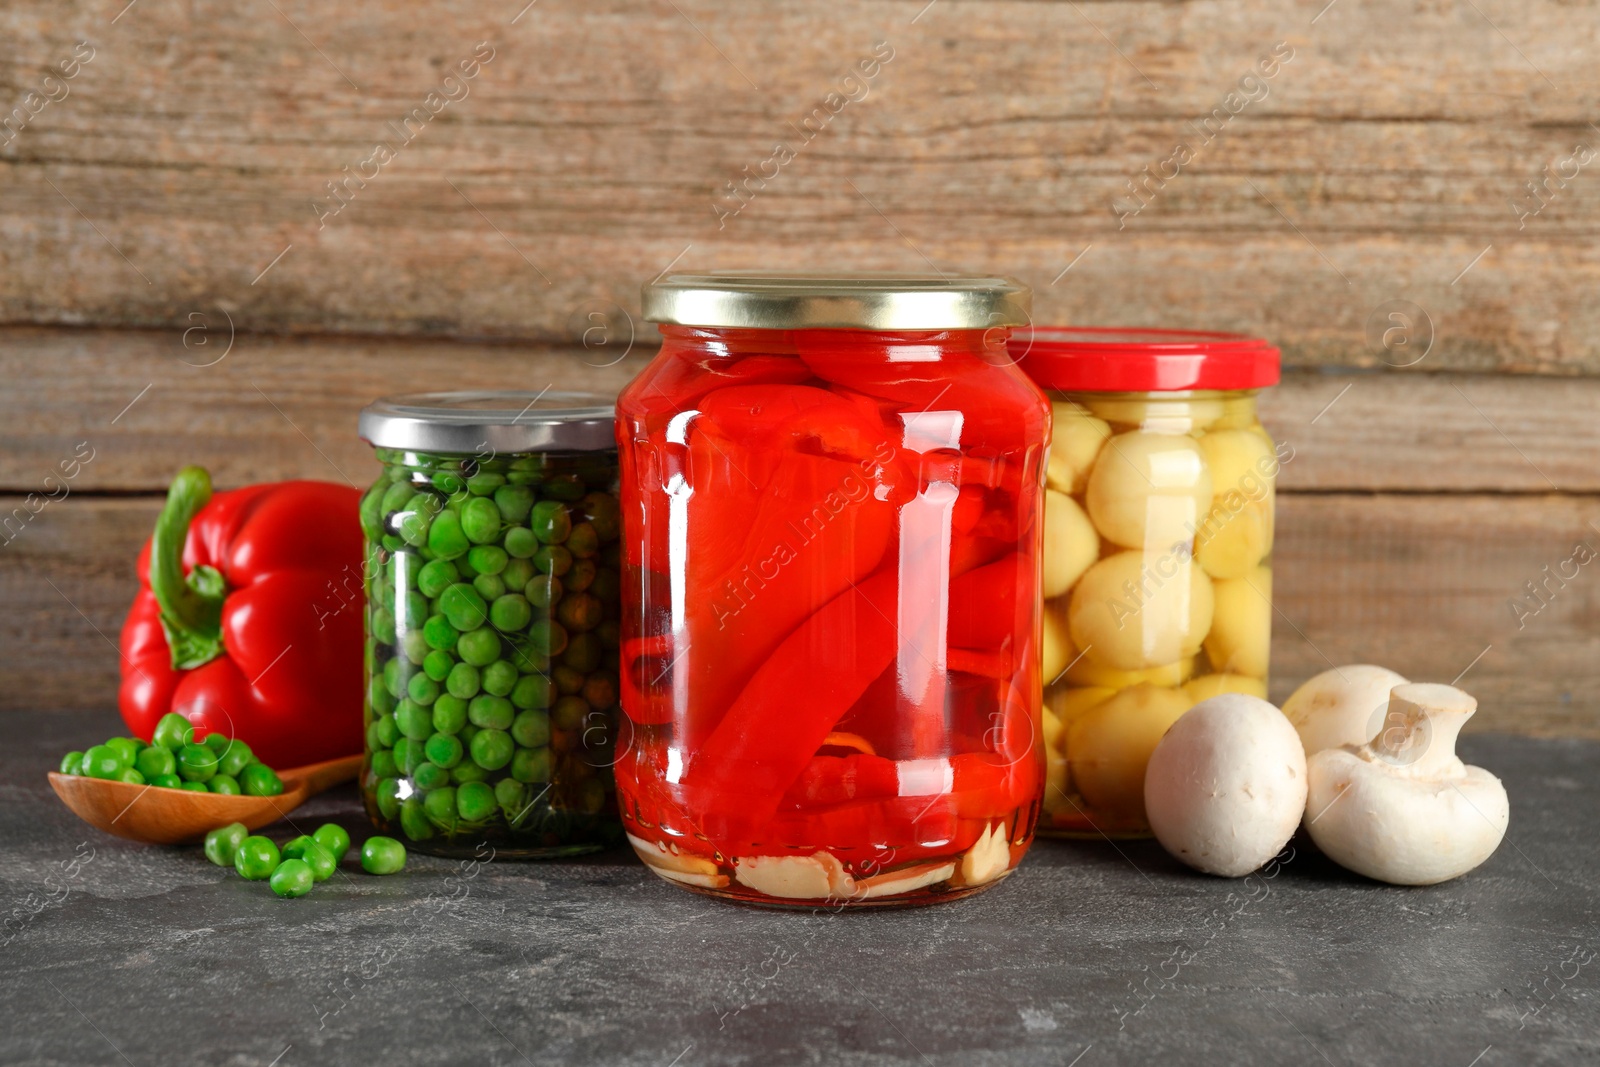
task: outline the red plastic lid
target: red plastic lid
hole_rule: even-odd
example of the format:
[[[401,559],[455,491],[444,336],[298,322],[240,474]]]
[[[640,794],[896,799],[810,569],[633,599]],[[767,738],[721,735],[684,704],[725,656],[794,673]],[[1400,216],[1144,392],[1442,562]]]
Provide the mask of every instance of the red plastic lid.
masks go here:
[[[1039,387],[1054,390],[1112,392],[1255,389],[1279,382],[1279,350],[1264,340],[1234,333],[1113,327],[1038,327],[1016,332],[1009,341],[1011,355]]]

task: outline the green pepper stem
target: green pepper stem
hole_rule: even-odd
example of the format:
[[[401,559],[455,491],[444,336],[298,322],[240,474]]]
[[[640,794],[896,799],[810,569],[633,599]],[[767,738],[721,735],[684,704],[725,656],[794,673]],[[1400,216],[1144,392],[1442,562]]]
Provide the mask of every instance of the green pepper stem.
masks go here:
[[[227,586],[220,572],[210,566],[196,566],[185,579],[182,567],[182,552],[192,520],[211,498],[212,488],[208,472],[197,465],[181,469],[170,485],[167,500],[153,530],[149,564],[149,583],[160,607],[160,618],[172,655],[174,670],[194,669],[222,654],[221,614]]]

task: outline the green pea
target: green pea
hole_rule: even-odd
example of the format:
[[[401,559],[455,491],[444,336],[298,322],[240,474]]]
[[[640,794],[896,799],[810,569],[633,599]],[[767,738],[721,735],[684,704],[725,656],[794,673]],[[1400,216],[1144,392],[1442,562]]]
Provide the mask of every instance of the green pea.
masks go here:
[[[577,511],[587,522],[593,526],[601,541],[607,542],[616,540],[621,535],[622,515],[620,504],[615,497],[607,493],[591,492],[584,496],[577,507]]]
[[[209,791],[214,794],[235,796],[241,795],[242,789],[238,781],[233,776],[219,773],[214,776],[207,783]]]
[[[592,526],[585,522],[575,524],[564,544],[576,559],[593,557],[599,551],[600,539]]]
[[[406,632],[400,639],[398,643],[400,649],[406,660],[413,665],[420,666],[430,650],[425,638],[419,628]]]
[[[177,772],[184,780],[206,782],[216,774],[218,759],[215,752],[207,745],[190,742],[182,747],[177,754],[176,759]]]
[[[445,769],[453,768],[461,760],[463,753],[463,746],[459,738],[448,733],[439,733],[429,738],[425,745],[425,753],[430,764]],[[422,788],[429,788],[419,780],[418,785]]]
[[[440,596],[440,611],[456,630],[464,632],[471,631],[483,626],[487,620],[487,603],[478,591],[470,584],[459,582],[448,587]]]
[[[433,732],[431,712],[428,707],[407,699],[401,701],[395,712],[395,720],[403,737],[419,741],[424,740]]]
[[[548,782],[551,776],[552,759],[549,748],[518,749],[513,756],[510,771],[511,777],[518,782],[527,783]]]
[[[514,745],[509,734],[503,730],[485,728],[473,737],[470,748],[473,761],[488,771],[498,770],[508,764],[513,756]]]
[[[450,775],[447,769],[439,766],[429,761],[424,761],[412,774],[413,781],[416,787],[424,791],[432,790],[448,785],[450,781]]]
[[[150,780],[149,784],[156,787],[165,788],[181,789],[186,784],[176,774],[168,774],[166,775],[160,775]]]
[[[606,710],[616,706],[619,698],[617,681],[615,677],[604,674],[595,674],[586,679],[582,691],[582,697],[596,710]]]
[[[395,642],[397,635],[395,621],[392,613],[380,607],[369,613],[369,627],[372,635],[375,640],[385,645],[391,645]]]
[[[388,516],[400,510],[411,498],[414,494],[414,488],[406,481],[397,481],[386,490],[382,499],[379,510],[383,515]]]
[[[400,813],[401,801],[399,795],[399,780],[392,776],[386,776],[379,782],[376,792],[376,802],[380,812],[386,819],[393,819]]]
[[[393,752],[386,748],[374,750],[369,758],[371,772],[374,777],[380,779],[394,777],[398,774],[398,770]]]
[[[307,838],[308,843],[303,849],[302,854],[293,858],[308,865],[314,881],[319,882],[326,881],[335,873],[338,861],[337,857],[321,843],[312,838]]]
[[[547,672],[550,666],[550,657],[536,652],[530,646],[526,634],[524,634],[506,638],[506,644],[510,647],[506,657],[521,673]]]
[[[397,724],[392,714],[386,714],[375,721],[379,746],[390,749],[401,735]]]
[[[505,594],[506,588],[504,580],[497,575],[483,574],[474,578],[472,583],[473,587],[488,603]]]
[[[546,618],[533,620],[527,631],[528,640],[532,650],[542,655],[551,656],[558,655],[565,650],[568,640],[567,632],[559,622]]]
[[[311,891],[315,879],[312,867],[305,860],[291,859],[282,862],[270,875],[269,885],[273,893],[282,898],[289,899],[303,897]]]
[[[462,634],[457,643],[456,652],[462,661],[475,667],[485,667],[500,657],[500,637],[493,629],[478,629]]]
[[[473,782],[485,781],[489,776],[489,772],[470,760],[465,760],[451,770],[452,781],[458,785]]]
[[[455,664],[446,680],[446,688],[449,694],[461,698],[470,698],[478,692],[481,683],[479,669],[472,664],[463,662]]]
[[[518,678],[518,670],[509,662],[502,659],[491,664],[482,671],[482,687],[484,692],[496,696],[506,697],[513,690]]]
[[[453,655],[447,651],[435,649],[426,656],[422,664],[424,674],[427,678],[436,683],[443,683],[456,663]]]
[[[509,556],[515,559],[527,559],[533,557],[540,548],[540,542],[531,530],[523,526],[516,526],[507,531],[502,542]]]
[[[597,627],[602,620],[603,606],[597,597],[584,592],[573,592],[563,599],[557,608],[557,617],[570,631],[588,631]]]
[[[358,509],[358,516],[365,538],[369,541],[375,541],[383,535],[381,504],[382,498],[388,487],[387,483],[380,480],[369,488],[363,496]]]
[[[468,557],[470,563],[479,575],[496,575],[502,572],[508,563],[508,556],[504,549],[496,545],[478,545],[469,550]]]
[[[403,869],[406,858],[406,850],[400,842],[391,838],[380,836],[375,836],[367,839],[363,844],[361,851],[361,865],[367,873],[377,875],[387,875],[397,873]]]
[[[432,822],[447,829],[453,828],[456,818],[456,787],[447,786],[429,791],[423,798],[424,812]]]
[[[283,783],[277,774],[270,768],[258,761],[246,766],[241,772],[238,779],[242,793],[248,796],[275,796],[283,793]]]
[[[408,838],[418,841],[427,840],[435,835],[434,826],[425,809],[421,798],[414,794],[402,802],[400,809],[400,822],[402,830]]]
[[[172,752],[163,746],[150,746],[140,751],[135,758],[134,765],[148,780],[158,776],[176,773],[176,760]]]
[[[440,498],[431,492],[424,491],[415,494],[400,514],[396,531],[406,543],[415,547],[427,545],[431,548],[430,537],[432,523],[444,510],[444,505]]]
[[[461,527],[469,541],[476,544],[490,544],[498,539],[502,524],[500,512],[492,500],[479,497],[471,500],[464,504],[461,510]]]
[[[278,847],[268,838],[258,835],[252,835],[244,838],[237,846],[234,859],[235,869],[240,876],[248,880],[266,880],[280,864],[281,856]]]
[[[448,496],[453,496],[461,492],[465,487],[465,480],[457,471],[443,470],[432,474],[431,481],[433,487]]]
[[[564,695],[571,695],[581,692],[585,679],[584,674],[566,663],[554,667],[550,673],[552,679],[558,692]]]
[[[577,731],[583,726],[584,721],[590,710],[588,703],[581,696],[564,696],[555,703],[551,710],[550,717],[555,726],[568,732]]]
[[[342,859],[352,845],[349,833],[340,824],[326,823],[314,830],[312,837],[330,853],[336,862]]]
[[[534,504],[529,517],[529,527],[537,539],[546,545],[559,544],[565,541],[570,534],[572,525],[567,507],[558,501],[552,500],[544,500]]]
[[[403,629],[420,629],[429,614],[429,604],[430,598],[415,590],[407,590],[404,597],[399,603],[399,609],[396,614],[397,618],[397,627]]]
[[[146,778],[136,769],[129,767],[121,770],[118,774],[115,780],[128,784],[139,785],[143,785],[147,784]]]
[[[456,791],[456,806],[461,819],[468,822],[480,822],[493,816],[499,810],[494,789],[482,782],[462,784]]]
[[[210,793],[206,782],[186,781],[181,781],[179,788],[185,791],[204,793]]]
[[[595,578],[588,591],[599,599],[604,604],[615,604],[620,596],[620,578],[615,570],[607,568],[600,568],[597,572]]]
[[[544,494],[561,501],[575,502],[581,499],[587,492],[587,487],[582,479],[572,474],[557,474],[545,480],[542,487]]]
[[[562,658],[564,664],[582,673],[589,673],[598,669],[604,658],[604,651],[599,639],[593,632],[573,634]]]
[[[560,600],[564,591],[562,579],[550,574],[538,574],[529,581],[524,588],[526,597],[533,606],[540,609],[548,609]]]
[[[527,789],[522,783],[513,778],[503,778],[494,785],[494,795],[497,806],[506,813],[508,819],[514,822],[520,816],[524,814],[527,803]]]
[[[244,767],[255,760],[254,753],[245,742],[235,739],[221,755],[218,764],[218,773],[237,778]]]
[[[204,854],[209,861],[218,866],[231,868],[235,862],[235,857],[240,845],[250,834],[244,823],[235,822],[212,830],[207,833],[204,840]]]
[[[402,738],[397,741],[393,750],[394,759],[400,774],[409,775],[426,760],[423,742],[412,738]]]
[[[598,566],[592,558],[577,558],[565,576],[564,581],[566,588],[575,592],[583,592],[591,586],[598,572]]]
[[[388,660],[385,664],[382,672],[385,686],[393,698],[397,700],[404,694],[404,688],[410,673],[405,662],[398,658]]]
[[[426,673],[413,675],[408,685],[408,695],[410,700],[416,704],[425,707],[432,704],[437,698],[440,692],[440,686],[438,682],[429,677]]]
[[[427,546],[435,556],[437,561],[448,561],[457,559],[465,554],[472,545],[464,530],[460,515],[454,510],[446,508],[434,519],[428,532]]]
[[[432,723],[435,731],[444,734],[456,734],[467,721],[468,711],[468,704],[467,700],[449,693],[440,696],[432,707]]]
[[[175,752],[192,739],[193,728],[189,721],[182,715],[174,712],[170,712],[163,715],[158,721],[153,733],[152,743]]]
[[[433,614],[423,623],[422,630],[424,639],[431,648],[437,650],[449,650],[453,648],[459,635],[458,631],[443,614]]]
[[[497,629],[503,632],[522,631],[532,619],[532,608],[527,598],[518,593],[509,593],[499,597],[492,602],[490,609],[491,624]]]
[[[448,559],[438,558],[423,565],[417,575],[417,588],[421,594],[431,599],[440,595],[444,589],[459,579],[459,573],[455,565]],[[435,530],[439,527],[440,519],[435,519]]]
[[[490,471],[481,471],[468,479],[467,483],[469,491],[474,497],[490,497],[500,488],[506,484],[506,479],[502,474]]]
[[[478,732],[480,728],[469,721],[464,724],[457,734],[464,745],[469,745],[472,738]]]
[[[524,748],[538,748],[547,745],[550,739],[550,717],[545,711],[530,709],[519,712],[511,725],[510,733],[516,744]]]
[[[127,737],[116,737],[106,740],[105,745],[118,753],[125,767],[132,767],[139,752],[144,747],[143,743]]]
[[[538,572],[529,559],[509,559],[506,566],[499,575],[509,591],[522,591],[526,585]]]
[[[549,706],[554,697],[553,686],[549,678],[541,674],[527,674],[520,677],[510,695],[510,699],[514,706],[520,709],[541,709]]]
[[[534,564],[542,571],[559,577],[565,575],[572,566],[573,556],[565,547],[557,545],[545,545],[533,557]]]
[[[470,722],[481,729],[506,730],[514,719],[514,711],[510,701],[502,697],[489,694],[480,694],[469,703],[468,716]]]

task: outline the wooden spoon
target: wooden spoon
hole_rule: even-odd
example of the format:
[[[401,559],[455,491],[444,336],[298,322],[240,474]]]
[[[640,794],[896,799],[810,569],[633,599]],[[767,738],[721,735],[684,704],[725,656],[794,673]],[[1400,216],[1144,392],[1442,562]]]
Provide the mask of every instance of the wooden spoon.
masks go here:
[[[154,844],[176,844],[200,841],[209,830],[238,821],[253,830],[282,818],[312,796],[358,776],[364,757],[351,756],[278,772],[285,788],[281,794],[268,797],[222,795],[128,783],[52,772],[47,776],[53,789],[71,811],[96,828],[113,835]]]

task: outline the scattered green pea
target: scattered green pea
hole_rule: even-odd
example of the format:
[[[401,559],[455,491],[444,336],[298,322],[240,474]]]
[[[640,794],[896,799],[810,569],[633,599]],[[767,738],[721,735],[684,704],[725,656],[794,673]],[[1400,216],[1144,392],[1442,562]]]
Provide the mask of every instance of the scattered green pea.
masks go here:
[[[342,859],[351,846],[351,839],[349,833],[339,824],[327,823],[318,827],[313,833],[313,838],[333,855],[336,862]]]
[[[252,835],[245,838],[238,844],[235,854],[234,865],[239,875],[248,880],[263,880],[269,878],[280,862],[281,855],[277,846],[269,838],[258,835]]]
[[[288,899],[302,897],[310,892],[316,879],[312,867],[303,859],[289,859],[280,863],[270,876],[269,883],[272,892],[281,897]]]
[[[375,836],[367,839],[363,844],[361,851],[361,861],[363,869],[371,874],[382,875],[397,873],[403,869],[406,858],[405,846],[393,838],[382,836]]]
[[[243,823],[236,822],[212,830],[207,833],[204,840],[204,854],[213,864],[224,867],[234,867],[236,854],[242,842],[249,836],[249,832]]]

